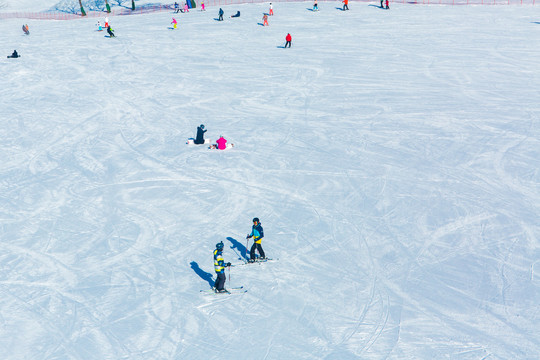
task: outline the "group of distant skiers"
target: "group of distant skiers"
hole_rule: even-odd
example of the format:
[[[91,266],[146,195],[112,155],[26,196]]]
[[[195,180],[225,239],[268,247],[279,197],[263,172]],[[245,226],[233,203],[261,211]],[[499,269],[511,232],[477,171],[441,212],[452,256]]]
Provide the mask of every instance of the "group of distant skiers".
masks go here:
[[[213,252],[214,258],[214,267],[217,277],[213,287],[214,291],[219,293],[226,292],[225,285],[226,278],[225,275],[225,268],[231,266],[230,262],[225,263],[223,256],[223,251],[224,245],[222,241],[216,244],[216,248]],[[264,250],[262,248],[261,241],[264,236],[263,228],[258,217],[253,218],[253,223],[251,231],[246,237],[247,240],[253,238],[254,242],[250,250],[250,257],[249,262],[255,262],[257,258],[255,253],[258,252],[260,261],[266,259]]]

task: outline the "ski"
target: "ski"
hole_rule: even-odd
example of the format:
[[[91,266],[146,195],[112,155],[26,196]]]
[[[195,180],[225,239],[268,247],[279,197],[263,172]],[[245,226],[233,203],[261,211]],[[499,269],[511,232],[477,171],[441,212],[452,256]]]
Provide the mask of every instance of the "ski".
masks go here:
[[[222,292],[216,292],[214,289],[200,290],[201,293],[205,295],[225,295],[240,294],[245,293],[248,291],[242,286],[238,287],[234,287],[226,289]]]
[[[256,259],[256,260],[251,262],[249,261],[244,261],[243,263],[235,264],[230,265],[232,266],[241,266],[254,264],[258,264],[266,262],[279,260],[280,259],[266,258],[264,259]]]

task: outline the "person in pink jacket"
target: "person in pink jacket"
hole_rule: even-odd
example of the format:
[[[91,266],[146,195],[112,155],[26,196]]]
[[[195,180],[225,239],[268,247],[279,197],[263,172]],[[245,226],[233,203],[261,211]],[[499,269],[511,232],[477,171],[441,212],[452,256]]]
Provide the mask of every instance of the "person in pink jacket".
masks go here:
[[[216,140],[218,150],[224,150],[228,147],[226,146],[227,140],[221,136],[220,137],[217,141]]]
[[[171,23],[173,24],[173,28],[176,29],[177,27],[177,20],[174,18],[172,18],[172,22]]]

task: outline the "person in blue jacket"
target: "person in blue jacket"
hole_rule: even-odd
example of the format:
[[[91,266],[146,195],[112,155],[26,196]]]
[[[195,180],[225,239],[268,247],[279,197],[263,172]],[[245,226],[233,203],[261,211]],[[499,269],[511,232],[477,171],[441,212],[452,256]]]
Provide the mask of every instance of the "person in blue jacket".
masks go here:
[[[226,279],[225,274],[225,267],[231,266],[231,262],[225,263],[222,255],[224,246],[223,242],[219,242],[221,243],[216,244],[216,248],[213,253],[214,255],[214,264],[215,270],[217,277],[214,286],[214,292],[226,292],[228,291],[224,288]]]
[[[220,8],[219,11],[218,16],[219,14],[219,18],[218,21],[223,21],[224,10],[223,12],[222,8]]]
[[[259,251],[259,259],[265,259],[265,254],[261,244],[261,240],[264,236],[263,229],[258,217],[253,219],[252,232],[247,235],[247,239],[252,238],[255,240],[251,248],[250,253],[250,258],[249,262],[254,262],[256,258],[255,250]]]
[[[202,124],[198,127],[197,128],[197,133],[195,141],[194,139],[194,144],[204,144],[205,142],[204,137],[204,133],[208,130],[206,130],[204,125]]]

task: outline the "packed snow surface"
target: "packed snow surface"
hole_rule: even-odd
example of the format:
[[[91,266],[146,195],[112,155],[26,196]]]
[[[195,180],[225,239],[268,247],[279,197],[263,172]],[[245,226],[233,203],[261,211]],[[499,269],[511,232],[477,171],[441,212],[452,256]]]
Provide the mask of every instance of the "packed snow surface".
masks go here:
[[[340,2],[320,2],[320,12],[311,11],[312,2],[276,3],[267,28],[260,25],[269,4],[224,5],[225,21],[216,22],[218,7],[178,15],[167,12],[110,18],[116,39],[97,31],[96,18],[67,21],[0,20],[0,152],[0,347],[3,359],[268,359],[537,359],[540,352],[540,84],[540,18],[527,6],[428,6],[391,3],[390,11],[377,8],[378,3],[349,3],[350,11],[342,11]],[[224,259],[238,265],[246,256],[246,238],[253,217],[260,217],[265,233],[262,245],[273,262],[233,267],[227,273],[227,287],[245,286],[246,294],[212,295],[199,293],[214,284],[212,251],[219,240],[225,243]],[[222,135],[236,146],[225,152],[185,143],[203,123],[212,142]],[[292,49],[283,49],[286,33],[292,34]],[[23,57],[6,59],[15,48]],[[178,30],[171,30],[172,16],[178,20]],[[28,22],[29,37],[20,29]],[[239,9],[241,18],[228,17]]]

